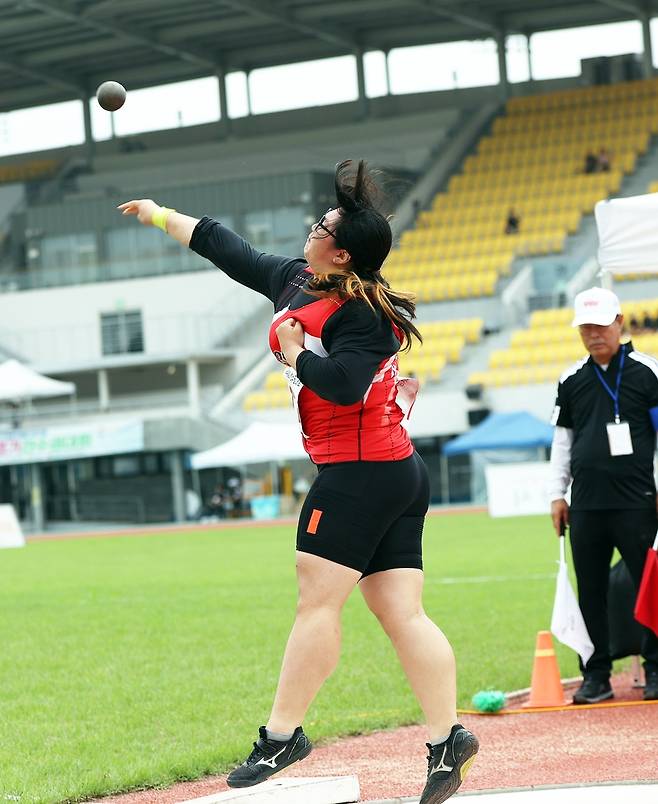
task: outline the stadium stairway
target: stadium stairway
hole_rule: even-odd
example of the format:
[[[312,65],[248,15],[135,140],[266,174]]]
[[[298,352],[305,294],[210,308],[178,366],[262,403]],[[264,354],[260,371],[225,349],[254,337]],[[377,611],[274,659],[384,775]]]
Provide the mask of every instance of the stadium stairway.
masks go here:
[[[596,256],[598,245],[598,234],[594,214],[583,216],[578,232],[567,237],[564,252],[559,255],[551,255],[535,257],[530,260],[526,258],[517,258],[512,265],[511,278],[515,275],[521,266],[529,262],[532,264],[536,290],[542,292],[542,271],[547,268],[550,272],[555,263],[559,263],[567,267],[568,272],[564,279],[569,282],[588,259]],[[619,192],[612,197],[628,197],[647,193],[651,182],[658,180],[658,137],[654,137],[646,153],[638,157],[636,170],[631,174],[624,177]],[[637,292],[633,292],[629,298],[637,296]]]
[[[598,236],[594,214],[592,214],[584,217],[577,233],[567,238],[564,252],[559,255],[551,255],[529,258],[520,257],[514,260],[510,276],[499,281],[499,293],[494,301],[499,301],[499,295],[525,265],[532,264],[536,292],[541,292],[541,278],[537,279],[543,268],[551,269],[559,262],[572,270],[571,278],[587,260],[595,256],[598,248]],[[505,329],[497,334],[486,337],[466,354],[463,362],[451,368],[442,380],[442,388],[449,389],[465,388],[468,383],[469,375],[487,370],[492,352],[510,347],[513,333],[518,327]],[[646,193],[652,180],[658,180],[658,138],[654,138],[646,154],[639,157],[636,171],[625,178],[616,197],[627,197]],[[658,297],[658,278],[628,282],[616,282],[614,288],[622,301]]]
[[[584,215],[577,233],[567,236],[563,253],[529,257],[523,256],[514,259],[509,276],[504,276],[499,279],[495,298],[471,300],[481,306],[480,313],[484,318],[486,327],[501,330],[487,335],[478,343],[467,348],[461,362],[448,368],[441,377],[440,387],[442,391],[463,389],[468,385],[469,375],[488,369],[491,353],[508,347],[515,327],[503,329],[501,294],[525,266],[532,265],[535,293],[540,294],[546,289],[551,288],[556,264],[568,268],[563,277],[567,283],[588,260],[595,256],[598,246],[598,236],[594,214]],[[625,197],[647,193],[651,182],[658,180],[658,137],[653,137],[646,153],[638,156],[634,172],[624,177],[619,191],[612,197]],[[639,282],[616,283],[615,288],[622,299],[633,299],[658,295],[658,278]],[[442,304],[421,306],[421,315],[424,308],[433,308],[432,318],[440,318],[449,311],[448,317],[453,317],[455,310],[455,301]],[[470,301],[460,303],[467,305]]]

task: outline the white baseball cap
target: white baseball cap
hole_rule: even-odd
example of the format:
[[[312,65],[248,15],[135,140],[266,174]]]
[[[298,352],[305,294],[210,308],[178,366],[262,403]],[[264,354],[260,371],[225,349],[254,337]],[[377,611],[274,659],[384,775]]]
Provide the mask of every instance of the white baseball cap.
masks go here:
[[[604,326],[610,325],[622,311],[619,300],[613,292],[604,288],[592,287],[577,294],[574,303],[574,318],[571,325],[575,327],[585,324],[592,324]]]

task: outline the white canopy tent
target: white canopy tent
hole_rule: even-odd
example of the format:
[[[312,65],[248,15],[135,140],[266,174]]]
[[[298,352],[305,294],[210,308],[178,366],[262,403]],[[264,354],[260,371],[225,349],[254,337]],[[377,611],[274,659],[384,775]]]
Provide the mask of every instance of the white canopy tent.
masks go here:
[[[212,449],[197,453],[191,456],[191,464],[193,469],[201,469],[213,467],[240,466],[256,463],[267,463],[305,458],[307,454],[302,445],[302,437],[298,426],[290,424],[254,422],[232,439]]]
[[[594,208],[599,237],[598,261],[602,271],[612,274],[637,273],[658,273],[658,192],[644,195],[599,201]]]
[[[34,370],[14,359],[10,359],[0,364],[0,402],[16,403],[31,399],[69,395],[73,395],[76,390],[74,383],[55,380],[40,374]]]

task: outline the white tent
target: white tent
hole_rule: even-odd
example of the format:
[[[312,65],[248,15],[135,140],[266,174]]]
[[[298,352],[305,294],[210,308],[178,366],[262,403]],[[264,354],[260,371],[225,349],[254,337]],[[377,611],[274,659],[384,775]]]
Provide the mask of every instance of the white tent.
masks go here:
[[[0,402],[17,402],[37,398],[70,395],[74,394],[76,389],[73,383],[58,381],[42,375],[14,359],[10,359],[0,364]]]
[[[615,274],[626,273],[658,273],[658,193],[600,201],[596,204],[595,213],[599,237],[598,261],[602,270]]]
[[[268,423],[254,422],[232,439],[214,448],[192,455],[191,464],[194,469],[202,469],[212,467],[234,466],[306,458],[307,454],[302,445],[302,437],[298,426],[291,424]]]

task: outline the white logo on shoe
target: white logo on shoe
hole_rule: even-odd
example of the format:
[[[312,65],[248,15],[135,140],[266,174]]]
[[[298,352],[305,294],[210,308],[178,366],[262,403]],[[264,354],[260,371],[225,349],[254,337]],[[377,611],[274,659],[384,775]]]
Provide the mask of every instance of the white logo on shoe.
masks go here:
[[[429,775],[442,771],[445,772],[451,772],[454,768],[451,766],[447,766],[444,762],[445,757],[447,749],[447,744],[444,747],[442,756],[438,764],[432,770]]]
[[[273,769],[276,768],[276,761],[277,757],[281,755],[285,750],[285,746],[283,749],[269,759],[261,759],[254,764],[259,765],[264,765],[269,767]]]

